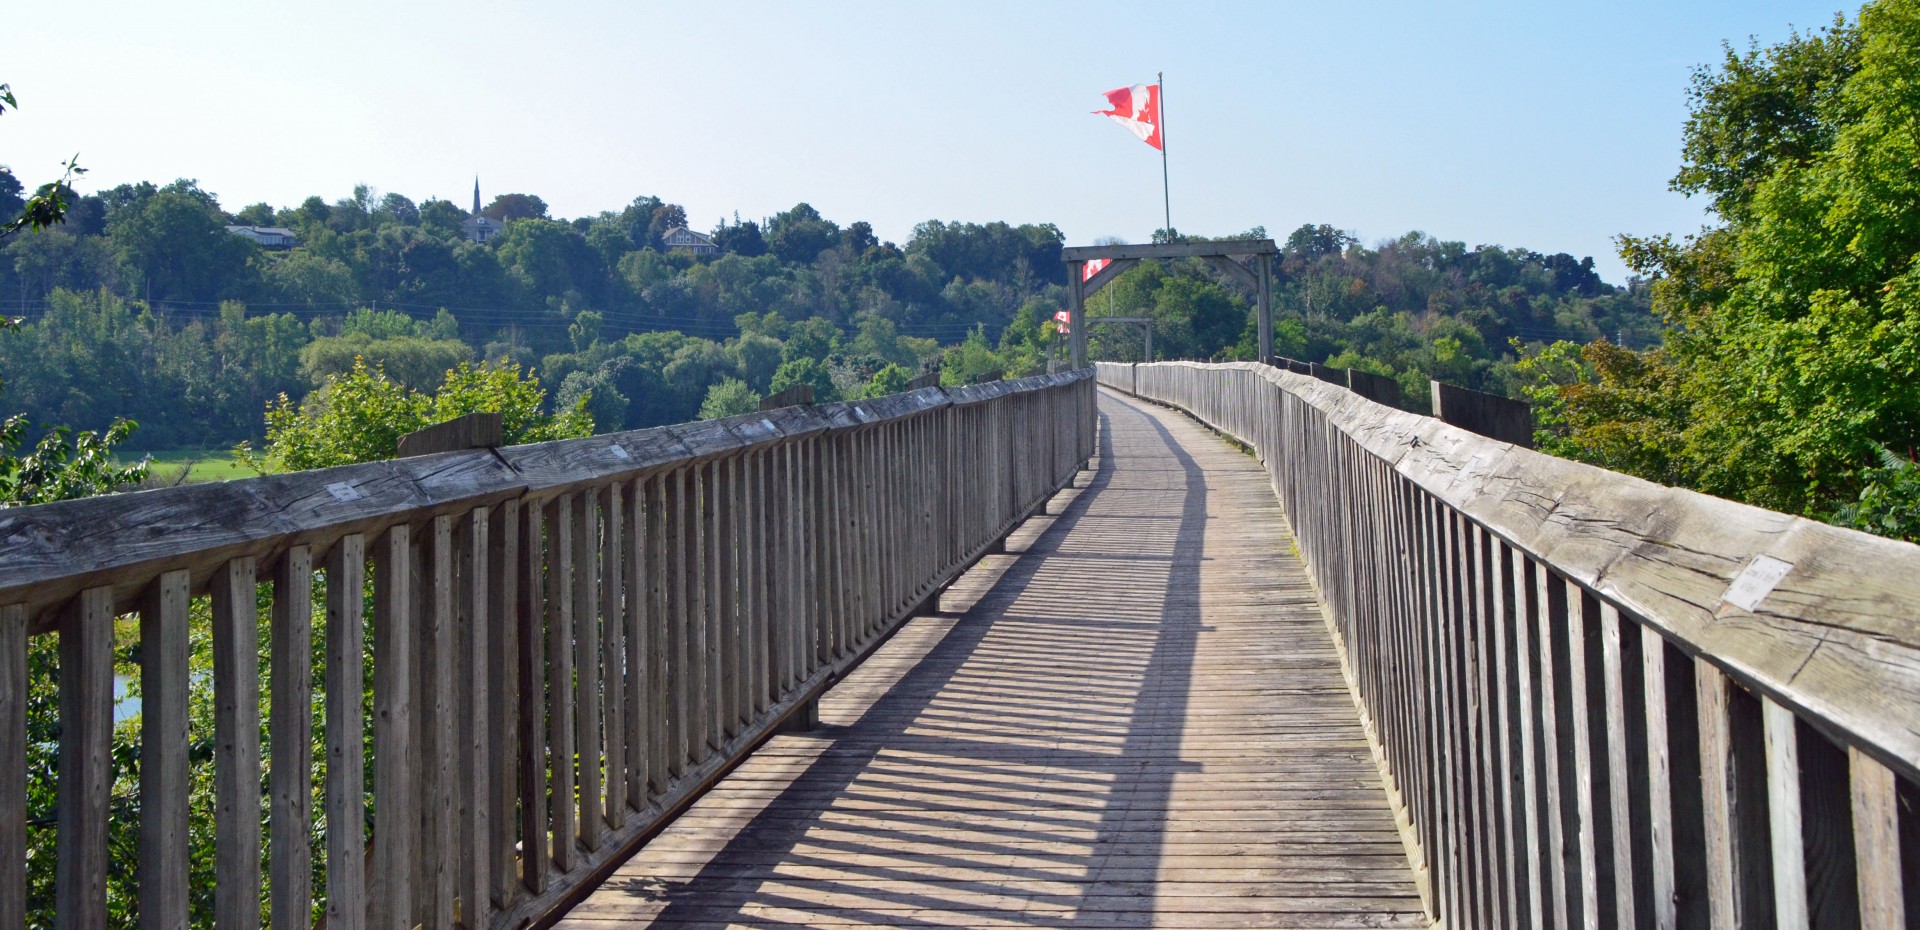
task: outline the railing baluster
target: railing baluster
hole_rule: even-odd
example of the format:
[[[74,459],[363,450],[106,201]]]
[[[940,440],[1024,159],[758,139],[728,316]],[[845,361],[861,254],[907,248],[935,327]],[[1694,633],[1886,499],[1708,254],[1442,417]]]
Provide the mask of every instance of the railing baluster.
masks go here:
[[[215,719],[216,886],[215,891],[215,924],[222,930],[247,930],[260,925],[261,853],[260,784],[261,755],[259,709],[260,687],[255,562],[251,556],[229,560],[215,575],[212,594]]]
[[[456,922],[468,927],[486,926],[493,896],[493,847],[492,826],[495,767],[495,724],[492,692],[501,685],[492,680],[490,601],[492,547],[489,509],[481,506],[462,515],[457,528],[455,573],[458,584],[456,631],[458,665],[453,678],[456,697],[456,749],[457,833],[455,863]]]
[[[374,595],[374,711],[375,817],[373,867],[368,889],[371,905],[370,923],[373,930],[406,930],[413,926],[412,870],[416,859],[420,817],[414,752],[412,670],[417,626],[413,606],[410,531],[404,523],[388,529],[376,545]]]
[[[602,792],[601,675],[600,586],[598,582],[600,523],[594,492],[588,490],[569,496],[572,514],[572,554],[569,578],[573,624],[569,634],[573,651],[574,748],[578,769],[578,838],[581,849],[590,852],[600,848],[606,822]]]
[[[576,796],[575,669],[575,557],[574,536],[581,531],[575,520],[574,494],[559,495],[547,504],[547,635],[548,722],[551,859],[552,865],[562,876],[572,871],[579,834]]]
[[[337,542],[326,556],[326,779],[327,859],[327,930],[360,930],[367,926],[368,913],[365,856],[364,742],[363,727],[365,543],[362,534],[349,534]]]
[[[1800,797],[1800,769],[1796,720],[1792,711],[1767,698],[1762,698],[1766,752],[1766,770],[1775,910],[1778,930],[1807,930],[1809,923]]]
[[[27,605],[23,603],[0,604],[0,926],[27,926]],[[180,923],[186,921],[186,872],[181,869],[158,877],[178,884],[177,903],[164,903],[165,918],[179,912]],[[182,768],[186,762],[186,700],[183,689],[180,693],[180,748],[162,764]],[[181,805],[153,826],[180,824],[180,847],[186,846],[186,807]],[[158,844],[143,833],[140,837],[140,873],[143,885],[153,872],[148,865],[148,847]],[[183,608],[179,644],[187,642]],[[146,613],[142,613],[142,640],[146,641]],[[153,924],[142,923],[139,930],[152,930]],[[178,675],[184,685],[185,670]],[[187,779],[180,775],[182,787]]]
[[[491,808],[488,814],[488,887],[494,907],[505,910],[516,900],[518,880],[515,849],[517,838],[515,819],[519,783],[517,738],[519,734],[517,697],[520,691],[518,608],[521,553],[520,544],[521,517],[519,500],[506,500],[493,507],[488,517],[484,624],[487,648],[482,661],[487,678],[487,728],[485,748]]]
[[[59,630],[60,767],[57,794],[59,812],[55,889],[56,909],[63,930],[104,930],[107,921],[108,813],[111,784],[113,595],[110,588],[93,588],[82,591],[62,617]],[[257,810],[254,830],[257,851]],[[257,890],[257,855],[254,886]]]
[[[629,484],[621,530],[625,559],[623,571],[625,592],[625,738],[628,766],[625,776],[627,802],[631,811],[644,812],[648,806],[652,757],[651,734],[658,729],[654,706],[650,702],[652,644],[649,625],[652,614],[651,549],[647,515],[651,479],[636,480]]]
[[[629,529],[622,482],[614,482],[600,492],[599,503],[602,513],[600,582],[602,679],[605,706],[604,721],[606,799],[604,817],[608,827],[617,830],[625,825],[628,806],[628,677],[634,672],[626,660],[627,612],[630,608],[625,583],[627,566],[623,559],[624,539]]]
[[[271,811],[270,862],[271,924],[276,927],[300,927],[312,922],[312,867],[310,846],[312,647],[312,558],[309,546],[292,546],[274,566],[271,620]]]
[[[522,502],[519,511],[522,529],[518,540],[516,620],[516,659],[519,688],[516,717],[518,763],[519,851],[521,881],[528,892],[537,895],[545,890],[549,856],[546,732],[546,642],[545,629],[546,575],[544,571],[547,545],[544,508],[536,502]]]
[[[1849,760],[1861,927],[1904,927],[1910,918],[1905,912],[1899,803],[1895,777],[1891,770],[1855,747],[1849,754]]]
[[[420,608],[419,651],[415,665],[415,708],[418,740],[417,773],[422,832],[415,859],[415,921],[426,927],[447,927],[453,922],[456,871],[449,859],[455,853],[454,782],[461,775],[456,767],[453,680],[458,651],[454,648],[455,604],[453,521],[449,515],[431,517],[419,546],[420,574],[415,591]]]
[[[191,574],[183,569],[164,573],[149,586],[141,611],[141,726],[139,878],[141,930],[175,930],[189,925],[189,685]],[[25,683],[0,680],[0,703],[25,694]],[[24,771],[25,759],[0,752],[0,772]],[[6,903],[0,903],[0,926],[25,926],[24,912],[10,923]],[[5,638],[6,617],[0,615],[0,640]],[[19,612],[22,638],[26,616]],[[9,896],[0,888],[0,902]],[[9,785],[19,780],[8,774]]]

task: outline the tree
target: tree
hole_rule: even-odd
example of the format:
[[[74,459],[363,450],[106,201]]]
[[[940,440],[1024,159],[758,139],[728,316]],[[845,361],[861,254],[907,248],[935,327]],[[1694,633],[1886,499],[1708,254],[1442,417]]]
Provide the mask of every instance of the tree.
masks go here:
[[[1920,141],[1910,129],[1920,120],[1920,95],[1909,77],[1920,67],[1920,2],[1881,0],[1865,7],[1857,24],[1797,35],[1772,48],[1728,57],[1719,70],[1696,75],[1685,165],[1674,185],[1708,194],[1726,225],[1687,240],[1623,238],[1623,253],[1636,268],[1659,277],[1653,288],[1655,305],[1676,328],[1667,343],[1688,404],[1681,450],[1697,488],[1787,512],[1823,514],[1857,498],[1883,447],[1905,450],[1920,445],[1920,278],[1911,259],[1920,252],[1920,216],[1902,206],[1920,197]]]
[[[767,246],[759,225],[751,220],[728,225],[723,223],[716,227],[712,234],[716,244],[727,252],[747,257],[756,257],[767,253]]]
[[[59,179],[41,185],[30,198],[20,198],[21,184],[8,167],[0,165],[0,240],[22,230],[41,230],[64,222],[68,209],[76,197],[72,184],[86,169],[78,167],[78,155],[63,164],[65,171]],[[8,84],[0,83],[0,115],[19,106]]]
[[[768,244],[772,252],[785,261],[810,263],[823,251],[834,246],[840,236],[838,227],[822,217],[816,209],[803,202],[773,218],[769,228]]]
[[[393,458],[399,436],[473,412],[501,412],[504,436],[507,445],[588,436],[594,427],[583,398],[558,413],[545,413],[541,407],[545,394],[537,378],[510,364],[474,366],[465,362],[446,372],[438,391],[431,395],[411,389],[387,377],[384,371],[357,359],[350,371],[329,376],[324,386],[297,405],[282,394],[267,410],[267,443],[263,459],[251,460],[261,470],[293,471]]]
[[[419,209],[412,200],[400,194],[388,192],[380,201],[374,212],[378,222],[389,222],[410,226],[419,225],[421,217]]]
[[[518,219],[548,219],[548,207],[542,199],[534,195],[519,193],[508,193],[496,196],[482,211],[482,215],[503,223]]]
[[[662,204],[653,210],[647,225],[645,242],[647,246],[664,252],[664,234],[671,229],[687,226],[686,210],[678,204]]]
[[[119,212],[113,218],[111,236],[123,271],[148,300],[215,301],[245,293],[250,275],[249,258],[257,249],[247,241],[226,231],[223,216],[195,193],[170,188],[156,193],[137,206]]]
[[[825,403],[840,400],[840,395],[829,368],[823,361],[809,357],[800,357],[782,363],[773,376],[770,388],[770,394],[777,394],[802,384],[812,386],[814,403]]]
[[[235,223],[240,225],[263,226],[272,226],[275,222],[275,212],[271,205],[263,202],[259,202],[246,207],[234,215]]]
[[[709,388],[698,415],[701,420],[710,420],[757,412],[762,396],[755,392],[744,382],[738,379],[727,378]]]

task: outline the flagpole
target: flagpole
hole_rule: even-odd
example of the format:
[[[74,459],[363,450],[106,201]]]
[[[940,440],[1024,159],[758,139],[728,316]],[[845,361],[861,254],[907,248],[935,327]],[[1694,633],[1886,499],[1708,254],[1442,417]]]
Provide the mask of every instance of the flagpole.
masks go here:
[[[1170,197],[1168,177],[1166,146],[1165,117],[1164,72],[1156,72],[1159,91],[1158,131],[1160,138],[1163,161],[1163,205],[1165,209],[1166,230],[1171,239],[1173,231],[1170,218]]]

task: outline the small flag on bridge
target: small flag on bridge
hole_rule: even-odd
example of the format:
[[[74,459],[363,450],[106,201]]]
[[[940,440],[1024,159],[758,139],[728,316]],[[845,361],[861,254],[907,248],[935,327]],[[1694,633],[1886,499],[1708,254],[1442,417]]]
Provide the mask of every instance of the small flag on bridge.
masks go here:
[[[1083,281],[1090,280],[1111,263],[1113,259],[1102,258],[1088,260],[1083,267]]]
[[[1141,84],[1113,90],[1105,93],[1112,109],[1092,111],[1099,115],[1106,115],[1126,128],[1142,141],[1157,149],[1165,151],[1161,130],[1160,103],[1160,90],[1158,86]]]
[[[1071,316],[1070,311],[1062,310],[1055,313],[1054,317],[1056,324],[1056,330],[1060,333],[1065,334],[1070,333],[1070,326]]]

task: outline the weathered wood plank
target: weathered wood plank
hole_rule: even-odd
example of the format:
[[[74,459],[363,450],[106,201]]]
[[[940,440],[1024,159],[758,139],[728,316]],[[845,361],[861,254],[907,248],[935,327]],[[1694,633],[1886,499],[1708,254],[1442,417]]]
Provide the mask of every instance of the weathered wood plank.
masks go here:
[[[764,924],[898,923],[926,901],[943,902],[926,922],[942,925],[1245,926],[1423,926],[1419,904],[1393,817],[1303,565],[1293,556],[1273,497],[1254,464],[1176,417],[1115,405],[1128,452],[1062,517],[1036,517],[1015,534],[1017,557],[993,556],[949,588],[943,614],[913,620],[819,701],[823,730],[774,738],[624,865],[563,924],[568,926]],[[992,470],[986,460],[952,466],[983,473],[972,489],[990,499],[1047,471]],[[983,546],[996,514],[980,506],[955,511],[981,528],[968,550]],[[847,478],[887,456],[883,445],[844,460]],[[869,503],[913,494],[877,478]],[[1042,497],[1032,483],[1007,501]],[[819,471],[802,467],[796,477],[820,482]],[[839,548],[845,537],[808,535]],[[1021,430],[1051,426],[1038,416]]]
[[[25,604],[0,604],[0,926],[25,926],[27,874],[27,770],[28,610]],[[184,767],[184,729],[182,725],[177,757],[163,756],[162,764],[169,773]],[[146,865],[150,842],[143,833],[141,852],[143,887],[150,872]],[[167,903],[162,913],[184,912],[177,903]],[[180,818],[170,810],[162,822],[170,826]],[[184,894],[179,894],[176,901],[184,903]],[[158,643],[148,647],[159,653]],[[142,930],[150,930],[151,925],[143,923]],[[184,720],[184,701],[179,716]],[[182,623],[181,643],[185,642]]]
[[[416,548],[414,601],[417,605],[418,649],[414,666],[415,761],[417,804],[421,815],[420,834],[415,851],[414,921],[423,926],[450,926],[453,920],[457,867],[450,861],[456,852],[455,783],[460,778],[454,716],[461,711],[455,704],[453,677],[459,659],[455,643],[455,560],[452,516],[442,514],[429,519]]]
[[[271,681],[270,733],[273,749],[271,764],[270,915],[274,927],[302,926],[312,920],[312,861],[310,848],[312,776],[312,552],[305,546],[294,546],[276,562],[272,577],[273,599],[270,619]]]
[[[1891,770],[1856,748],[1849,752],[1860,917],[1862,927],[1901,927],[1907,924],[1903,888],[1899,816],[1895,776]]]
[[[492,869],[497,865],[492,822],[498,798],[494,788],[501,757],[494,752],[498,708],[491,692],[501,685],[494,677],[491,608],[493,528],[489,507],[473,508],[460,518],[456,531],[456,637],[458,661],[454,685],[460,711],[456,719],[456,757],[461,770],[454,780],[456,790],[455,921],[464,926],[485,926],[496,887]]]
[[[418,624],[414,606],[410,528],[405,525],[390,528],[378,539],[374,554],[374,789],[376,809],[373,837],[374,846],[368,891],[370,910],[368,922],[372,930],[409,930],[413,925],[413,868],[417,855],[420,820],[417,771],[413,748],[414,735],[413,671]]]
[[[189,910],[188,881],[188,834],[189,738],[188,715],[190,574],[185,571],[165,573],[155,581],[141,609],[141,674],[142,696],[140,788],[141,806],[139,851],[140,923],[142,930],[172,930],[187,924]],[[0,682],[0,701],[6,700],[8,682]],[[0,913],[0,926],[9,925]]]
[[[367,926],[368,912],[365,853],[364,744],[364,597],[366,558],[364,536],[350,533],[333,546],[326,555],[326,754],[325,815],[328,823],[327,846],[326,920],[329,930],[360,930]]]
[[[83,591],[66,613],[59,630],[60,768],[57,795],[60,813],[55,870],[55,906],[60,930],[104,930],[107,925],[108,813],[111,786],[113,597],[110,589],[94,588]],[[253,890],[258,888],[258,822],[256,813],[254,832]],[[236,883],[246,882],[246,873],[237,871],[232,873]],[[258,924],[257,905],[252,924]]]
[[[600,491],[598,498],[602,524],[599,603],[601,611],[602,696],[604,701],[605,805],[602,817],[609,828],[617,830],[624,825],[628,808],[627,709],[627,677],[632,671],[626,662],[627,604],[623,539],[628,529],[622,483],[616,481]]]
[[[573,653],[574,739],[578,770],[578,842],[588,851],[600,847],[606,822],[602,782],[601,623],[601,589],[598,576],[601,519],[593,491],[583,491],[571,497],[574,516],[571,590],[574,624],[570,634]]]
[[[216,579],[212,594],[215,713],[215,788],[216,858],[215,921],[220,927],[241,930],[260,926],[261,853],[260,782],[261,758],[259,709],[260,686],[255,563],[251,557],[232,560]]]
[[[1800,804],[1800,770],[1796,719],[1791,711],[1770,700],[1762,699],[1767,760],[1766,769],[1775,909],[1779,930],[1806,930],[1809,926],[1802,822]]]
[[[490,680],[487,687],[488,727],[486,751],[489,783],[491,787],[488,839],[490,848],[487,872],[490,876],[492,901],[497,909],[508,909],[517,897],[516,833],[515,814],[519,786],[518,697],[522,689],[519,660],[519,586],[522,556],[520,551],[522,523],[519,501],[505,501],[490,510],[486,546],[486,635],[485,674]]]
[[[547,671],[545,619],[547,595],[545,565],[548,545],[544,508],[536,502],[523,502],[520,509],[519,557],[517,561],[516,653],[519,689],[516,714],[519,824],[519,861],[522,885],[533,895],[544,893],[550,857],[548,838],[547,751],[546,703]]]
[[[549,753],[546,762],[550,800],[550,856],[553,867],[563,875],[573,870],[580,831],[577,800],[576,735],[575,717],[577,708],[575,637],[576,633],[576,560],[575,535],[583,531],[578,525],[574,494],[562,494],[547,503],[547,620],[546,675],[549,683],[547,715]]]

